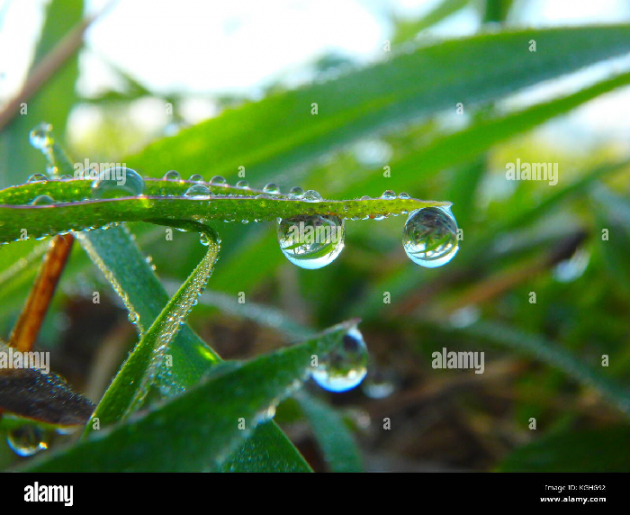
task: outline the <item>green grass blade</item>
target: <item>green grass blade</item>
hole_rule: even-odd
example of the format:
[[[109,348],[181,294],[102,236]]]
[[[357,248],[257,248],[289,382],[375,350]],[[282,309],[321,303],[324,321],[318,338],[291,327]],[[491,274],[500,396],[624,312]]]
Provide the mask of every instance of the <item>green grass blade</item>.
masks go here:
[[[348,322],[334,327],[317,337],[299,345],[288,347],[245,363],[227,362],[193,388],[156,406],[150,411],[138,414],[122,424],[82,441],[75,446],[29,467],[29,471],[184,471],[221,470],[233,450],[243,443],[257,425],[264,420],[269,408],[296,391],[310,375],[312,355],[324,355],[342,343],[343,337],[356,323]]]

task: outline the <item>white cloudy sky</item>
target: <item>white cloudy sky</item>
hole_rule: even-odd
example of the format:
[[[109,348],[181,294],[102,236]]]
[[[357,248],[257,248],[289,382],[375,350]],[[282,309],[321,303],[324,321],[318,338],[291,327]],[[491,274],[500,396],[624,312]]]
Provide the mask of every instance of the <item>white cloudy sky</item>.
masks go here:
[[[416,16],[436,5],[434,0],[160,0],[122,0],[90,29],[87,39],[88,51],[82,53],[80,89],[85,93],[93,93],[116,84],[116,77],[102,61],[101,57],[127,71],[150,89],[157,91],[219,92],[256,94],[257,88],[280,76],[297,76],[301,66],[330,51],[337,51],[361,61],[368,61],[378,55],[384,41],[391,36],[390,14]],[[45,0],[0,0],[0,99],[4,100],[19,87],[28,66],[35,40],[42,22],[42,10]],[[519,23],[537,26],[630,21],[630,2],[622,0],[521,0],[517,3]],[[601,130],[630,134],[630,120],[618,106],[621,92],[601,99],[580,110],[581,123]],[[440,24],[434,31],[443,35],[471,33],[476,29],[475,17],[471,11],[463,11]],[[90,0],[88,9],[93,13],[106,4],[107,0]]]

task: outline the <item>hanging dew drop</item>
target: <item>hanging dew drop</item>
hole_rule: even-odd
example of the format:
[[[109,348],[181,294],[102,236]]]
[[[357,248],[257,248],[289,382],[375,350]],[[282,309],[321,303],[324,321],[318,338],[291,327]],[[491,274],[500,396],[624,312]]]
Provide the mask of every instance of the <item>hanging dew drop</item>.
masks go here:
[[[35,127],[29,134],[29,140],[32,146],[37,149],[42,150],[46,150],[51,147],[54,143],[52,136],[52,125],[46,123],[42,123]]]
[[[209,198],[211,194],[210,189],[202,184],[196,184],[187,189],[184,195],[185,197],[192,198],[200,199]]]
[[[204,178],[199,174],[194,174],[190,177],[189,181],[198,183],[203,182],[204,182]]]
[[[37,173],[38,174],[33,174],[28,177],[27,179],[27,183],[40,182],[48,180],[47,176],[43,174]]]
[[[53,198],[48,195],[40,195],[35,198],[30,204],[34,206],[44,206],[53,205],[55,202]]]
[[[170,181],[181,181],[181,177],[180,173],[175,170],[169,170],[171,171],[167,171],[163,177],[163,180]]]
[[[317,384],[328,391],[337,392],[347,391],[359,385],[367,374],[367,368],[369,357],[366,345],[362,336],[358,329],[354,328],[344,335],[341,346],[333,350],[319,361],[318,365],[312,373],[312,377]]]
[[[200,236],[200,243],[205,246],[209,246],[214,241],[205,233],[201,233]]]
[[[441,266],[451,261],[458,251],[457,224],[449,208],[437,207],[430,207],[412,211],[403,230],[403,245],[406,253],[413,262],[424,267],[433,268]]]
[[[344,241],[345,233],[343,220],[336,216],[320,215],[311,216],[305,215],[301,215],[291,218],[278,220],[277,234],[281,252],[294,264],[305,269],[319,269],[333,262],[344,248]]]
[[[127,167],[117,166],[100,171],[92,183],[91,198],[96,199],[109,199],[127,197],[134,197],[142,194],[144,187],[144,182],[141,176],[133,170]]]
[[[39,452],[48,448],[48,444],[45,431],[37,426],[31,425],[27,425],[9,431],[7,438],[7,442],[9,446],[14,452],[20,456],[25,457],[31,456]]]

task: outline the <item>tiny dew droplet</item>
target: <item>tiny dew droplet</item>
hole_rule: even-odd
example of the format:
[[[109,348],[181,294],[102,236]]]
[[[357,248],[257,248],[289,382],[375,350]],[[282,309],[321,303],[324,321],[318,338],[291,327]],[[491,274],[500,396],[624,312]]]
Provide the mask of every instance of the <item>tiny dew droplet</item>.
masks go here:
[[[35,174],[31,174],[27,179],[27,183],[38,182],[45,181],[48,179],[46,175],[39,173]]]
[[[205,246],[209,246],[213,241],[207,234],[202,232],[200,235],[200,243]]]
[[[303,199],[307,201],[317,201],[322,200],[322,197],[317,191],[313,190],[308,190],[303,194]]]
[[[41,123],[32,130],[29,135],[29,140],[32,146],[40,150],[45,150],[53,145],[54,141],[52,137],[52,125],[45,123]]]
[[[14,452],[20,456],[25,457],[31,456],[39,452],[48,448],[48,444],[46,440],[46,435],[43,429],[33,425],[26,425],[9,431],[7,438],[7,442],[9,446]]]
[[[318,385],[327,390],[334,392],[341,392],[349,390],[359,385],[366,375],[369,356],[364,340],[358,329],[353,328],[344,335],[341,345],[319,360],[318,365],[312,373],[312,377]]]
[[[388,200],[395,199],[396,197],[396,195],[394,191],[390,190],[386,190],[382,195],[381,198],[384,199]]]
[[[163,180],[174,181],[180,181],[181,177],[180,173],[175,170],[169,170],[171,171],[167,171],[163,177]]]
[[[301,215],[291,218],[278,220],[277,234],[281,252],[294,264],[305,269],[318,269],[329,264],[336,259],[343,249],[345,233],[343,220],[336,216],[320,215],[311,216],[307,215]]]
[[[192,174],[189,180],[192,182],[204,182],[204,178],[199,174]]]
[[[269,194],[279,194],[280,192],[280,188],[274,183],[269,183],[264,186],[264,187],[262,191]]]
[[[94,199],[109,199],[125,197],[134,197],[142,194],[144,187],[144,182],[141,176],[136,172],[129,168],[121,166],[117,166],[100,171],[92,183],[91,197]]]
[[[292,188],[291,189],[289,193],[289,197],[293,199],[302,199],[304,196],[304,190],[300,187],[296,186]]]
[[[411,212],[403,231],[403,245],[406,253],[413,262],[425,267],[432,268],[441,266],[449,262],[458,251],[457,226],[455,219],[449,208],[437,207],[428,207]]]
[[[224,177],[220,176],[217,175],[217,176],[212,177],[210,183],[214,185],[224,185],[226,184],[226,180]]]
[[[53,205],[55,201],[54,200],[53,198],[48,195],[40,195],[35,198],[30,204],[34,206],[42,206]]]
[[[185,196],[191,198],[208,198],[211,194],[209,188],[201,184],[195,184],[188,188],[184,195]]]
[[[404,192],[402,194],[401,192],[398,196],[399,199],[409,199],[411,198],[409,194]]]
[[[244,189],[249,189],[249,184],[248,182],[244,180],[241,180],[236,183],[236,187]]]

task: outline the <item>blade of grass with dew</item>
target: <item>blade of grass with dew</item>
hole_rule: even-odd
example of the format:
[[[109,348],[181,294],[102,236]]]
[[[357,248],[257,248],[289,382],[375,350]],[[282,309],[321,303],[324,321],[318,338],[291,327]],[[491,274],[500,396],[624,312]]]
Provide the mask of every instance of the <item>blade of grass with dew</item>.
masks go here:
[[[357,322],[351,321],[332,328],[316,337],[298,345],[287,347],[244,363],[226,362],[193,387],[180,395],[166,400],[147,411],[138,413],[120,425],[93,435],[74,446],[28,466],[28,471],[181,471],[222,470],[232,451],[244,443],[257,425],[270,416],[270,412],[281,400],[293,394],[310,375],[312,356],[325,354],[342,344],[343,337]]]

